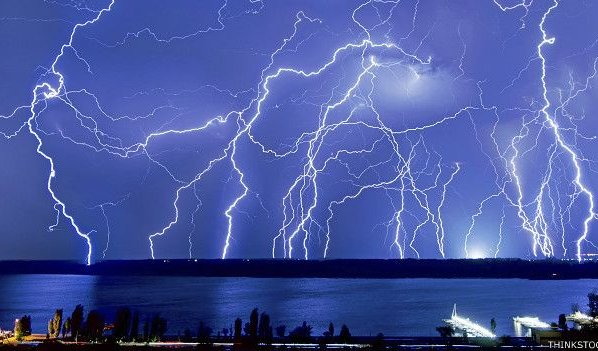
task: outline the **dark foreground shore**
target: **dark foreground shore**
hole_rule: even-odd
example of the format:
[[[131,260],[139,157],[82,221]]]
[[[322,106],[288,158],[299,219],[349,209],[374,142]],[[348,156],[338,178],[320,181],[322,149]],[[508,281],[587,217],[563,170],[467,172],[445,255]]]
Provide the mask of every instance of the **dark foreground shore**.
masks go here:
[[[580,263],[576,261],[545,260],[497,259],[455,259],[441,260],[419,259],[385,260],[348,259],[336,260],[274,260],[268,259],[246,260],[234,259],[218,260],[163,260],[133,260],[103,261],[88,266],[74,261],[0,261],[0,274],[64,274],[87,275],[155,275],[220,277],[315,278],[510,278],[533,279],[598,279],[598,261],[589,261]]]
[[[473,339],[465,340],[461,338],[424,337],[410,338],[406,337],[377,339],[373,337],[356,337],[348,344],[321,343],[316,340],[312,343],[302,344],[277,344],[252,346],[227,342],[215,342],[208,344],[186,343],[175,341],[167,341],[159,343],[118,344],[114,343],[93,344],[89,343],[65,343],[56,341],[13,344],[0,344],[0,351],[7,350],[74,350],[94,350],[98,351],[109,350],[135,351],[148,350],[192,350],[251,351],[255,350],[272,351],[282,350],[287,351],[293,350],[297,351],[304,350],[371,350],[375,351],[386,350],[454,350],[477,349],[500,349],[504,348],[515,349],[542,349],[548,347],[536,344],[529,338],[508,338],[508,340],[488,340],[484,339],[478,340]]]

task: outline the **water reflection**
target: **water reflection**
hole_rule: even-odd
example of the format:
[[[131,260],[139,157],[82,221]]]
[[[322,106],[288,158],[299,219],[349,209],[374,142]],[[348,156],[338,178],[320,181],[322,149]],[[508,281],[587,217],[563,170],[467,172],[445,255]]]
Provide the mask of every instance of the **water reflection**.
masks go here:
[[[0,276],[0,327],[11,328],[15,318],[30,313],[34,331],[45,332],[48,320],[56,308],[63,308],[68,316],[76,304],[82,303],[87,311],[100,308],[110,321],[118,307],[128,306],[140,312],[143,318],[152,313],[159,313],[168,320],[168,333],[177,335],[187,327],[194,331],[202,320],[216,331],[231,327],[235,318],[240,317],[246,320],[251,310],[256,307],[271,314],[273,325],[285,324],[289,330],[305,321],[313,325],[313,335],[322,335],[331,320],[339,330],[341,324],[346,323],[354,335],[376,335],[379,331],[390,336],[422,336],[437,335],[436,327],[442,324],[442,319],[449,317],[454,303],[458,304],[462,315],[489,329],[491,317],[497,321],[496,335],[525,335],[528,331],[513,324],[513,316],[534,315],[547,322],[557,321],[559,313],[568,313],[572,304],[586,305],[586,295],[598,285],[597,281],[589,280],[567,281],[547,281],[472,279],[406,279],[390,280],[328,279],[279,279],[168,277],[112,277],[37,275]]]

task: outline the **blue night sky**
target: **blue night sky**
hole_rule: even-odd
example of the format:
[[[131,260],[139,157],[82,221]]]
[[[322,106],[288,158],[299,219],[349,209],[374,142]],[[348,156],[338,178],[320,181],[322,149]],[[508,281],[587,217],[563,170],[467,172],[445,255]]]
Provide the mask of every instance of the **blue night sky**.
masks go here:
[[[422,0],[300,1],[231,0],[225,1],[32,1],[10,0],[0,2],[0,177],[0,259],[72,259],[81,260],[165,258],[459,258],[464,257],[583,258],[598,251],[592,242],[598,233],[596,113],[598,54],[598,1],[509,0],[429,1]]]

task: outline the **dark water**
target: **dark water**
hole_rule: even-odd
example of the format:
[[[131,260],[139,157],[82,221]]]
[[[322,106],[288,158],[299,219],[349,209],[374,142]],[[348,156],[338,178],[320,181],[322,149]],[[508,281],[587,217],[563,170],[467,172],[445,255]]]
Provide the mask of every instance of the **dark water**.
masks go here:
[[[376,335],[379,331],[388,336],[436,336],[435,327],[442,324],[441,319],[449,316],[456,302],[459,313],[487,326],[493,316],[497,322],[497,335],[515,335],[512,317],[516,315],[535,315],[547,322],[556,321],[559,313],[569,313],[574,302],[585,308],[587,293],[598,287],[598,280],[554,281],[455,279],[408,279],[386,280],[338,279],[281,279],[170,277],[113,277],[46,275],[0,276],[0,327],[11,329],[15,319],[24,314],[31,314],[34,332],[45,332],[47,323],[56,308],[64,308],[66,314],[70,314],[75,304],[80,303],[87,309],[101,309],[109,320],[119,306],[129,306],[145,314],[158,312],[168,320],[168,334],[176,335],[187,327],[195,331],[200,320],[218,330],[231,327],[236,317],[247,319],[252,308],[257,307],[270,313],[274,325],[285,324],[289,330],[305,321],[313,325],[314,335],[321,335],[331,320],[339,331],[342,323],[347,324],[354,335]]]

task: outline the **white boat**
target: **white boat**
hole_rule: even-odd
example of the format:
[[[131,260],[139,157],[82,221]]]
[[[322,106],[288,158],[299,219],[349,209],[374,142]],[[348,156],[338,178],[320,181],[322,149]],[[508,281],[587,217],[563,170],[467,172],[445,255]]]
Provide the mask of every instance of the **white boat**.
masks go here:
[[[547,323],[542,321],[537,317],[525,317],[515,316],[517,317],[513,317],[514,322],[519,324],[527,328],[534,329],[543,329],[550,328],[550,324]]]
[[[450,319],[444,319],[444,322],[456,330],[466,333],[469,337],[477,337],[494,338],[497,336],[489,330],[474,322],[467,318],[462,317],[457,314],[456,305],[455,303],[452,314]]]

